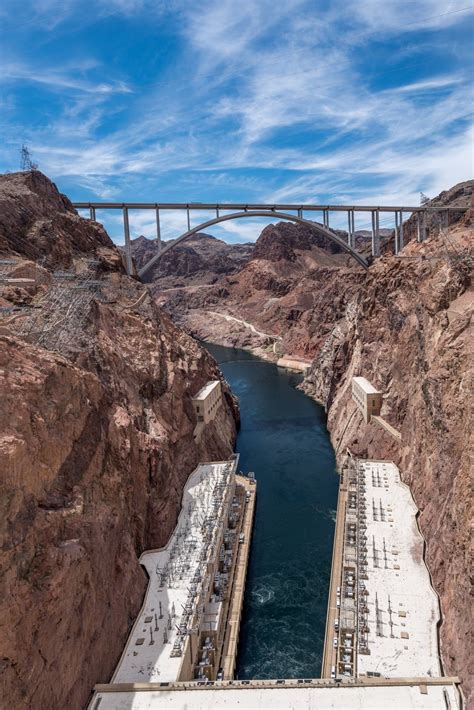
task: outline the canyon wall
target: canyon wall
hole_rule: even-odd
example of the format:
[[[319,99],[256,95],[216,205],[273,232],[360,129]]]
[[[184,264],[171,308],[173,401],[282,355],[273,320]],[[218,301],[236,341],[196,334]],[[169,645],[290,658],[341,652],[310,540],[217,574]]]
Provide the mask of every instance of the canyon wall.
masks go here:
[[[443,620],[440,629],[441,650],[445,673],[462,677],[465,696],[472,699],[472,596],[470,530],[473,515],[471,465],[473,452],[472,411],[474,335],[472,324],[474,301],[470,279],[471,260],[466,251],[472,236],[472,222],[469,215],[465,224],[452,231],[449,237],[457,248],[450,260],[435,258],[439,252],[434,239],[422,246],[413,244],[404,251],[406,256],[424,253],[425,259],[401,260],[389,258],[378,261],[370,270],[361,289],[329,334],[306,376],[304,390],[324,404],[328,412],[328,427],[339,458],[347,446],[355,454],[363,457],[394,460],[400,467],[404,482],[409,484],[420,512],[419,524],[426,541],[426,560],[440,599]],[[375,421],[365,424],[351,397],[351,378],[362,374],[384,393],[382,416],[402,434],[401,445]]]
[[[1,540],[0,635],[2,699],[7,708],[83,708],[95,683],[109,680],[143,597],[147,580],[136,559],[144,549],[164,544],[176,523],[184,481],[199,461],[228,458],[233,452],[237,406],[225,382],[223,411],[197,444],[192,434],[196,423],[191,398],[205,382],[221,376],[214,359],[155,305],[145,287],[125,275],[120,254],[100,225],[80,218],[47,178],[36,172],[0,177],[0,255],[4,276],[0,293],[0,381],[2,404],[0,411]],[[27,282],[8,282],[11,278],[30,278]]]

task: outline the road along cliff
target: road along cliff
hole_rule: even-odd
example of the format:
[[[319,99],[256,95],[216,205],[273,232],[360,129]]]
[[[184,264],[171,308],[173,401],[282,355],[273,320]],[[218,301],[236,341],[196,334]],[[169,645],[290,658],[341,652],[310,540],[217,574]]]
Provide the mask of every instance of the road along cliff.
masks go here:
[[[144,549],[164,545],[176,523],[184,482],[199,461],[228,458],[233,450],[238,410],[225,382],[222,412],[196,442],[192,434],[196,424],[191,398],[208,380],[222,378],[213,358],[156,306],[145,287],[125,275],[120,254],[100,224],[79,218],[69,202],[43,174],[34,172],[0,176],[0,386],[2,394],[0,417],[1,554],[0,623],[2,698],[7,708],[83,708],[95,682],[108,681],[142,601],[147,580],[136,559]]]

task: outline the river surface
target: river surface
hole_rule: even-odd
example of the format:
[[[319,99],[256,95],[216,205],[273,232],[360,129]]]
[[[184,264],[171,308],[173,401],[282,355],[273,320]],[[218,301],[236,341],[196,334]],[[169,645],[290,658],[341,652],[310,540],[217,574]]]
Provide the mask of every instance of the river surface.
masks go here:
[[[239,644],[236,675],[239,679],[268,678],[320,678],[329,585],[338,485],[334,454],[326,427],[326,418],[323,408],[295,388],[301,380],[301,375],[289,373],[244,351],[206,344],[207,348],[217,360],[234,393],[240,398],[241,425],[236,448],[240,455],[240,470],[254,471],[257,479],[257,503]]]

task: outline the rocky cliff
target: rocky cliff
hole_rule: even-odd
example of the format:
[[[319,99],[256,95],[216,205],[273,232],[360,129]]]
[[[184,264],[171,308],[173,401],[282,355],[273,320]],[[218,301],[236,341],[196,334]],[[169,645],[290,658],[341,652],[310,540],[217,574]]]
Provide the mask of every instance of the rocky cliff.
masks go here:
[[[420,512],[419,524],[426,541],[426,558],[435,588],[439,594],[443,619],[440,629],[441,650],[445,673],[462,677],[465,695],[472,701],[472,581],[469,577],[472,561],[469,532],[473,514],[471,463],[473,453],[472,410],[474,335],[472,324],[474,301],[471,283],[473,224],[472,215],[467,215],[463,221],[449,232],[448,259],[440,249],[440,240],[432,239],[422,246],[412,242],[404,251],[404,259],[386,258],[376,262],[342,316],[327,335],[305,379],[304,390],[327,406],[328,426],[334,446],[339,455],[348,447],[358,456],[393,459],[400,466],[403,480],[409,484]],[[365,425],[351,397],[351,378],[362,374],[384,393],[382,416],[402,434],[401,445],[374,421]]]
[[[250,257],[253,250],[254,244],[229,244],[206,233],[198,233],[166,253],[144,276],[144,281],[154,283],[159,290],[184,286],[202,285],[215,283],[221,276],[239,271]],[[132,254],[139,269],[157,253],[157,242],[141,236],[131,242]],[[163,242],[164,247],[171,242]]]
[[[222,278],[211,287],[204,289],[190,287],[173,291],[155,291],[157,301],[171,313],[173,319],[199,338],[220,344],[247,348],[269,359],[277,359],[279,355],[289,353],[293,356],[310,359],[318,349],[318,343],[333,323],[333,315],[343,310],[363,275],[362,269],[352,266],[353,261],[334,244],[321,237],[308,227],[289,223],[277,223],[266,227],[257,240],[252,256],[239,272]],[[339,280],[333,277],[336,273],[345,283],[347,288],[341,289]]]
[[[198,462],[231,456],[235,434],[236,405],[226,385],[222,416],[209,427],[198,445],[192,435],[196,423],[191,398],[208,379],[221,377],[215,362],[196,342],[179,330],[151,299],[145,287],[125,275],[120,255],[100,225],[81,219],[49,180],[37,172],[0,177],[0,374],[2,398],[0,417],[1,554],[0,633],[2,700],[6,708],[83,708],[94,684],[110,678],[142,599],[147,580],[136,559],[142,550],[165,543],[177,519],[183,483]]]

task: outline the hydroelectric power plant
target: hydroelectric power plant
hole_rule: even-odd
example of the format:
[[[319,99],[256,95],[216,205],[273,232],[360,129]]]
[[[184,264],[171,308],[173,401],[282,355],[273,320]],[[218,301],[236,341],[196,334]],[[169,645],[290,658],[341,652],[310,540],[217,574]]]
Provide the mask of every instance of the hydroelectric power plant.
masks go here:
[[[416,524],[416,507],[393,462],[356,460],[348,451],[338,478],[322,408],[294,388],[302,377],[238,350],[208,345],[241,403],[242,423],[237,442],[238,455],[232,461],[200,465],[187,480],[181,513],[174,533],[165,549],[145,552],[140,559],[151,577],[146,598],[110,684],[96,686],[89,710],[167,707],[194,708],[243,706],[247,708],[306,706],[340,708],[359,706],[366,708],[460,708],[456,678],[443,677],[438,646],[439,605],[423,560],[423,542]],[[219,413],[220,384],[212,381],[195,396],[194,405],[201,428]],[[253,472],[248,478],[237,474],[238,466],[252,466],[257,473],[258,487]],[[375,388],[363,383],[371,398]]]

